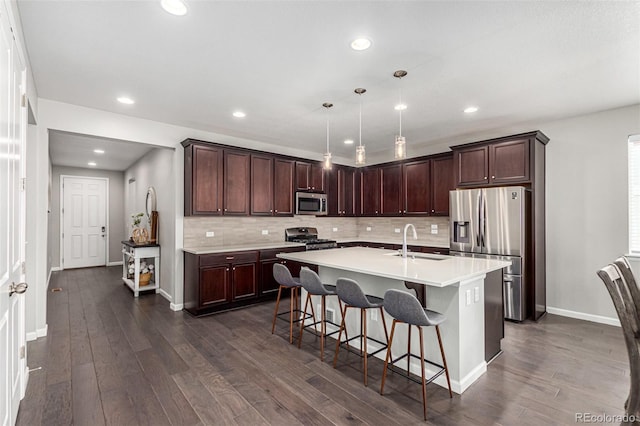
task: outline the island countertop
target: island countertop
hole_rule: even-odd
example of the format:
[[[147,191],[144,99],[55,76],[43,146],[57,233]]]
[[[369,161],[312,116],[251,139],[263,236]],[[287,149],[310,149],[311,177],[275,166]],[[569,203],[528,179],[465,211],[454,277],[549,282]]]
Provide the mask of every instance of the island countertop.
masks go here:
[[[407,281],[437,287],[445,287],[509,266],[511,262],[507,261],[415,253],[416,258],[396,256],[399,251],[372,248],[353,247],[347,248],[320,250],[290,253],[280,253],[276,257],[326,267],[362,273],[397,280]]]

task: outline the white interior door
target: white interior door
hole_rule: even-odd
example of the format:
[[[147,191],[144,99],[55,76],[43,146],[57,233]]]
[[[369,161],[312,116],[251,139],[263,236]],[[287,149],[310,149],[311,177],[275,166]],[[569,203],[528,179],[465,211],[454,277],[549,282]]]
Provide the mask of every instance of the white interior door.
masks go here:
[[[61,211],[62,232],[61,239],[63,247],[61,263],[62,269],[98,266],[106,265],[106,235],[107,230],[106,215],[106,204],[107,180],[103,178],[61,176],[62,212]]]
[[[21,294],[27,289],[24,281],[24,251],[25,197],[23,182],[24,174],[24,140],[26,117],[26,109],[23,104],[24,94],[24,70],[11,34],[5,10],[0,7],[0,425],[14,425],[17,416],[20,400],[24,395],[26,384],[26,345],[24,319],[25,311],[24,298]]]

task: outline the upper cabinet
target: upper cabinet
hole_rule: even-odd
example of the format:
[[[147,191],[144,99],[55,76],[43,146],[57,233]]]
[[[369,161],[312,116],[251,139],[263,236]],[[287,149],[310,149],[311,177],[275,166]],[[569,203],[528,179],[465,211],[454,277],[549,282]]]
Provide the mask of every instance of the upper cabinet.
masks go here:
[[[431,210],[431,215],[438,216],[449,216],[449,192],[455,188],[454,169],[454,162],[452,154],[447,154],[442,156],[436,157],[431,160]]]
[[[268,155],[252,154],[251,159],[251,215],[261,215],[265,216],[282,215],[293,215],[293,185],[294,163],[292,160],[286,160]]]
[[[379,214],[380,198],[380,167],[368,167],[359,170],[360,184],[360,206],[361,206],[359,214],[363,216],[375,216]]]
[[[357,193],[356,172],[355,168],[349,167],[339,167],[337,170],[337,203],[338,215],[345,216],[355,216],[357,211],[356,210]]]
[[[324,175],[324,171],[320,163],[305,162],[301,161],[296,161],[295,165],[296,173],[296,190],[305,191],[316,191],[321,192],[325,190]]]
[[[251,157],[249,153],[224,150],[224,189],[223,193],[224,203],[224,215],[249,215],[250,209],[250,195],[251,183],[250,179],[251,173]]]
[[[391,165],[385,166],[379,168],[380,182],[380,215],[389,216],[396,216],[403,213],[404,207],[402,185],[403,177],[402,164],[395,164]]]
[[[293,193],[295,162],[292,160],[277,158],[274,158],[274,215],[293,215],[294,211]]]
[[[223,149],[218,147],[192,144],[185,147],[184,160],[185,160],[184,177],[185,188],[184,195],[184,216],[197,215],[222,215],[223,197]]]
[[[536,142],[546,145],[548,138],[540,132],[532,132],[530,133],[522,134],[452,147],[454,154],[455,183],[457,187],[490,186],[494,185],[533,184],[532,172],[536,149]]]
[[[403,165],[403,191],[405,195],[404,213],[410,215],[428,215],[431,211],[431,160],[427,159],[408,162]]]

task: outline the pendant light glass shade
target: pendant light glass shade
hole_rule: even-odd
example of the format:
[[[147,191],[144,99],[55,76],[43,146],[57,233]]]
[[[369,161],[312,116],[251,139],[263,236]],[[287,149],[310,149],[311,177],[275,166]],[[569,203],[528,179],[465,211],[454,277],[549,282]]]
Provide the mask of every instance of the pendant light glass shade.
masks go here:
[[[406,158],[406,139],[402,135],[402,111],[407,108],[402,102],[402,97],[401,90],[400,88],[399,102],[395,109],[399,111],[399,132],[395,139],[394,152],[394,159],[402,159]],[[399,79],[407,75],[407,72],[403,70],[399,70],[394,72],[393,76]]]
[[[356,148],[356,162],[355,160],[356,165],[365,165],[365,148],[362,144],[362,102],[361,95],[365,93],[367,89],[360,88],[355,89],[355,93],[360,96],[359,119],[359,144]]]
[[[322,166],[324,170],[332,170],[332,163],[331,158],[332,158],[329,147],[329,109],[334,105],[330,103],[323,103],[323,107],[325,108],[327,112],[326,135],[326,152],[323,157],[323,166]]]

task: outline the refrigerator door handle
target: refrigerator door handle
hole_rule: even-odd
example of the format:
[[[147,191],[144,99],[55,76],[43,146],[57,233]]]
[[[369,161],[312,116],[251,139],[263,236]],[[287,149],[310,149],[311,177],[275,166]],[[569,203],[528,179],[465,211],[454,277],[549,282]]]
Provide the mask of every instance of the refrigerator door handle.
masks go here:
[[[482,200],[481,213],[482,217],[481,227],[481,243],[482,247],[485,247],[485,242],[486,230],[487,222],[486,218],[487,216],[486,201],[486,197],[483,197]]]
[[[478,193],[477,204],[476,212],[478,219],[478,227],[476,237],[476,243],[481,252],[481,232],[483,220],[481,207],[482,203],[482,191],[481,189]]]

